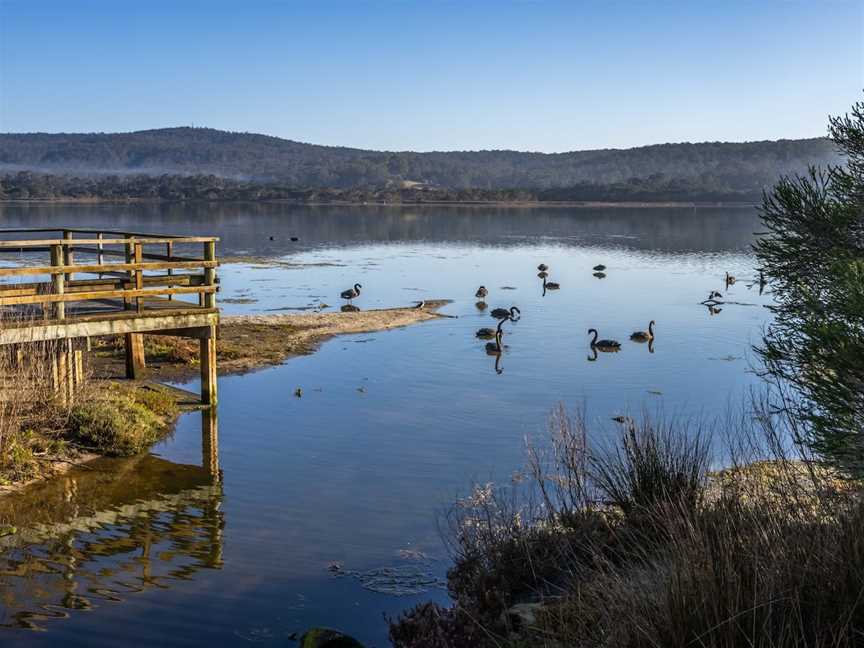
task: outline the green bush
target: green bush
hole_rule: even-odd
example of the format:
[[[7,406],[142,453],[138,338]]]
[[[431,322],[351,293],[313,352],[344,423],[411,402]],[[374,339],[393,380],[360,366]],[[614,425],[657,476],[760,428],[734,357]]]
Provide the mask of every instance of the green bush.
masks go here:
[[[127,388],[111,385],[108,389],[90,398],[82,399],[71,408],[69,422],[69,432],[79,442],[109,456],[129,456],[143,451],[164,436],[177,414],[177,405],[170,396],[160,391],[143,388]]]

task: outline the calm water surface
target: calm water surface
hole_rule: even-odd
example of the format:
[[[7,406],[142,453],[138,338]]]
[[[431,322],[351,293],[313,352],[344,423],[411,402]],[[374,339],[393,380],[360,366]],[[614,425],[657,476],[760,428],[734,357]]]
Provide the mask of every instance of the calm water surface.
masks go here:
[[[447,601],[441,581],[449,564],[437,528],[437,516],[475,480],[506,482],[522,464],[524,436],[543,435],[547,413],[558,403],[585,410],[597,444],[607,442],[617,432],[609,417],[646,408],[684,416],[718,416],[754,383],[751,349],[767,320],[768,299],[742,280],[730,288],[722,312],[713,316],[699,303],[714,288],[726,293],[724,272],[748,279],[754,275],[749,247],[759,223],[752,209],[549,210],[465,208],[292,208],[280,206],[0,206],[2,227],[73,225],[162,232],[219,235],[221,256],[241,258],[220,268],[225,313],[291,312],[339,308],[338,293],[358,281],[365,288],[356,305],[376,309],[436,298],[453,299],[443,312],[454,317],[387,332],[345,336],[326,342],[316,354],[246,375],[220,378],[218,441],[221,483],[212,483],[201,443],[212,438],[214,422],[198,413],[183,415],[173,437],[155,447],[151,456],[111,462],[37,488],[15,502],[0,502],[0,518],[16,523],[18,535],[0,539],[0,641],[5,645],[109,645],[124,637],[127,645],[285,645],[290,634],[316,624],[336,626],[375,646],[387,645],[382,613],[392,615],[423,600]],[[522,320],[506,327],[508,348],[497,366],[473,332],[495,321],[475,306],[474,290],[482,283],[489,289],[488,307],[518,305]],[[587,328],[622,341],[623,351],[590,359]],[[657,321],[654,349],[628,341],[630,331],[646,328],[650,318]],[[543,295],[536,265],[547,263],[562,290]],[[591,268],[600,262],[608,267],[606,279],[594,278]],[[343,576],[327,570],[331,561],[343,564]]]

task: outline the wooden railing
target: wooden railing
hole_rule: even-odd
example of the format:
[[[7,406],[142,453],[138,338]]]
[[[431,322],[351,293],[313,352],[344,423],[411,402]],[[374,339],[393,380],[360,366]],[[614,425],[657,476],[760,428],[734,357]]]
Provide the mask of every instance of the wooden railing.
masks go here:
[[[218,289],[216,274],[216,237],[174,236],[107,230],[63,229],[44,229],[0,229],[0,259],[7,253],[17,253],[22,264],[0,269],[0,310],[30,313],[41,306],[43,319],[62,320],[86,314],[89,306],[99,305],[100,312],[165,310],[186,308],[215,309],[215,294]],[[197,304],[177,299],[185,295],[198,295]],[[21,282],[20,278],[41,276],[48,279]],[[47,254],[48,264],[39,264],[38,254]],[[121,262],[106,261],[106,257],[121,257]],[[200,256],[193,249],[199,246]],[[85,279],[81,275],[95,275]]]

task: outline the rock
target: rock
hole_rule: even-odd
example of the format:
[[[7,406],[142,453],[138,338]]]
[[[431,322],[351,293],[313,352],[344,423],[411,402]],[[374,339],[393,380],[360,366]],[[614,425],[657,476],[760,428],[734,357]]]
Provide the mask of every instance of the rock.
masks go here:
[[[509,625],[517,630],[530,627],[536,625],[536,614],[539,609],[543,607],[541,603],[537,602],[531,603],[521,603],[514,605],[505,611],[504,615]]]
[[[362,644],[353,638],[336,630],[325,628],[318,627],[308,630],[300,639],[300,648],[363,648]]]

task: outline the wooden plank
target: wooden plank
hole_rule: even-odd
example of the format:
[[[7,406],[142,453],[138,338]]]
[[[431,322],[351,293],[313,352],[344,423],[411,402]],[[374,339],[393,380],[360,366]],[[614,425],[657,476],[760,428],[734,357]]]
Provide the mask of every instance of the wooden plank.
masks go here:
[[[76,301],[108,299],[128,299],[149,296],[202,293],[214,293],[218,290],[218,286],[182,286],[170,288],[148,288],[128,290],[108,290],[84,292],[76,292],[64,294],[27,295],[22,296],[0,297],[0,306],[39,303],[69,302]]]
[[[84,292],[96,290],[118,290],[131,289],[125,274],[112,281],[108,278],[88,280],[77,280],[71,284],[65,284],[65,290],[66,294]],[[47,282],[32,283],[32,282],[17,284],[0,284],[0,297],[8,297],[28,295],[44,295],[50,288],[51,284]],[[144,276],[145,286],[152,285],[162,285],[167,286],[178,285],[182,286],[199,285],[203,283],[203,275],[190,275],[182,274],[169,277],[167,275],[151,276]]]
[[[200,312],[188,311],[184,314],[168,310],[169,314],[156,316],[146,313],[141,317],[134,311],[116,314],[124,317],[66,320],[62,322],[41,322],[22,327],[0,327],[0,345],[25,343],[68,338],[110,335],[119,335],[129,333],[148,333],[160,330],[175,329],[190,329],[215,326],[218,321],[218,312]]]
[[[179,301],[174,303],[177,307],[173,306],[169,309],[150,309],[140,314],[133,311],[126,311],[94,312],[77,315],[61,322],[50,320],[45,321],[32,319],[26,320],[12,320],[4,321],[0,331],[11,329],[24,329],[36,326],[41,327],[55,325],[64,325],[68,323],[87,323],[135,319],[159,319],[169,317],[181,317],[196,316],[202,314],[219,314],[218,309],[203,309],[192,303]],[[182,328],[186,328],[185,324]]]
[[[215,268],[219,266],[218,261],[190,261],[188,262],[155,262],[151,263],[143,262],[107,264],[83,264],[64,266],[62,271],[68,274],[75,273],[104,273],[120,271],[138,270],[145,271],[167,270],[180,269]],[[56,266],[26,266],[28,267],[0,268],[0,276],[21,276],[50,274],[60,272]]]
[[[204,328],[163,329],[148,332],[149,335],[177,337],[184,337],[194,339],[204,339],[210,335],[210,330],[208,326]]]
[[[98,245],[100,241],[104,245],[124,245],[128,243],[140,243],[146,245],[171,242],[175,244],[217,242],[219,237],[177,237],[143,238],[129,237],[131,238],[105,239],[69,239],[19,240],[0,240],[0,248],[25,248],[41,246],[62,245]]]

